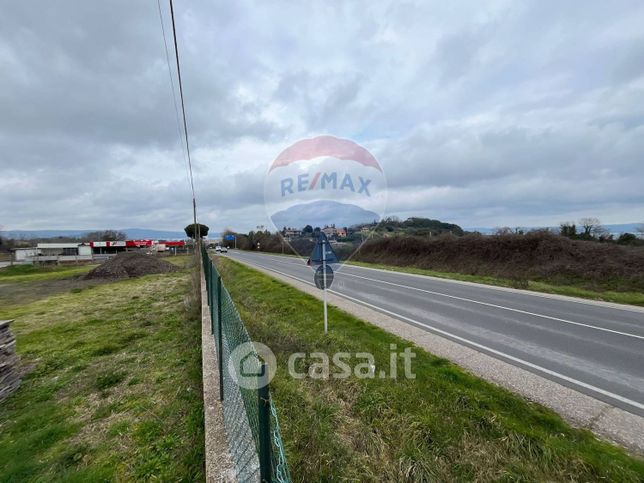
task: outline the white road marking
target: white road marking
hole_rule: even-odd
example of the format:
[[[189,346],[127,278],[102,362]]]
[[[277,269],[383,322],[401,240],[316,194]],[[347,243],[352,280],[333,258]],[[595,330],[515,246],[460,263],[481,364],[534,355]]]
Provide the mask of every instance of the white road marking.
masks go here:
[[[470,340],[424,323],[397,313],[372,304],[338,292],[329,289],[329,292],[352,301],[369,307],[392,316],[429,329],[432,331],[464,343],[526,366],[541,372],[603,395],[634,407],[640,410],[644,410],[644,405],[638,402],[565,375],[524,360]],[[265,269],[310,285],[314,287],[314,284],[308,281],[280,271],[273,268],[257,264],[257,266]]]
[[[585,299],[571,296],[541,292],[537,292],[533,290],[519,289],[481,283],[407,272],[391,269],[385,269],[356,265],[350,262],[343,264],[335,273],[343,272],[348,269],[353,269],[373,271],[391,275],[410,277],[442,283],[455,284],[493,291],[509,293],[526,296],[544,298],[571,303],[587,305],[629,312],[644,313],[644,307],[597,300]],[[298,265],[304,262],[304,258],[293,256],[262,253],[257,255],[261,257],[267,257],[282,261],[291,260],[299,260],[299,262],[289,262]]]
[[[359,278],[366,280],[413,290],[444,297],[495,308],[547,319],[564,323],[588,328],[633,338],[644,340],[644,336],[615,330],[579,322],[569,320],[547,315],[526,311],[519,309],[457,296],[439,292],[387,281],[378,279],[371,278],[349,273],[345,270],[342,275]],[[277,258],[279,257],[269,256],[271,258]]]
[[[458,300],[510,311],[532,316],[543,318],[560,322],[584,327],[593,329],[644,340],[644,336],[614,330],[583,323],[555,317],[543,314],[540,314],[509,307],[457,296],[429,290],[419,288],[407,285],[356,275],[345,272],[343,275],[399,287]]]

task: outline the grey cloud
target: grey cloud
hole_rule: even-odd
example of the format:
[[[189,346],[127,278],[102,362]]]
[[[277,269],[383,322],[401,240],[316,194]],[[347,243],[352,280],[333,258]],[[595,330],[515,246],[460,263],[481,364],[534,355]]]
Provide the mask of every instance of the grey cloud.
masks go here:
[[[440,39],[436,47],[436,53],[432,60],[440,65],[441,72],[440,79],[442,85],[459,80],[472,69],[476,67],[478,55],[486,39],[485,33],[479,29],[447,35]]]
[[[644,73],[642,69],[644,8],[639,1],[592,2],[581,8],[573,2],[378,2],[372,3],[212,2],[200,1],[175,3],[187,110],[200,212],[216,231],[225,225],[244,230],[263,223],[263,180],[265,165],[290,142],[324,132],[355,139],[372,148],[387,172],[394,214],[421,214],[469,225],[506,224],[523,219],[549,219],[551,224],[579,213],[602,216],[607,221],[630,222],[644,202],[637,180],[643,179]],[[190,220],[190,197],[178,135],[156,2],[11,2],[4,6],[0,30],[0,224],[18,228],[88,228],[128,226],[175,228]],[[162,2],[169,34],[167,4]]]

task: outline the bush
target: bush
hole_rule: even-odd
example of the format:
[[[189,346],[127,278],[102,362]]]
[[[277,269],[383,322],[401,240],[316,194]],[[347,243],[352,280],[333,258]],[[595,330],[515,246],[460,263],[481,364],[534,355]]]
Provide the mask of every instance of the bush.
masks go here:
[[[544,232],[535,232],[524,235],[496,235],[492,236],[468,235],[462,237],[444,236],[430,238],[412,237],[393,237],[367,241],[353,259],[366,262],[413,267],[475,275],[491,276],[513,280],[522,285],[528,280],[536,280],[558,284],[575,284],[594,290],[644,291],[644,249],[640,247],[623,246],[571,239]]]

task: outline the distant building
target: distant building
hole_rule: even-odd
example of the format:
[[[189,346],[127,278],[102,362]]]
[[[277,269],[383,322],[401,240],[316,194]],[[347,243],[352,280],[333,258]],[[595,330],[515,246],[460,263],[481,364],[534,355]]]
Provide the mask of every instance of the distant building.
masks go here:
[[[300,230],[296,228],[288,227],[284,227],[282,231],[282,235],[288,240],[294,238],[298,238],[302,236],[302,230]]]
[[[29,260],[38,255],[38,248],[20,248],[12,249],[13,253],[13,261],[17,263],[27,263]]]
[[[325,226],[322,230],[328,238],[345,238],[347,235],[347,229],[345,228],[336,228],[334,224],[330,226]]]
[[[174,252],[185,247],[185,241],[128,240],[126,241],[107,241],[52,243],[38,243],[36,247],[14,249],[13,261],[18,264],[41,262],[61,262],[88,261],[108,258],[124,251],[143,249],[156,252],[169,250]]]
[[[90,243],[91,248],[93,254],[116,254],[123,251],[127,250],[128,245],[126,241],[95,241]],[[136,247],[140,247],[151,246],[151,242],[150,245],[145,244],[141,245],[136,245],[132,244],[129,246]]]
[[[38,243],[37,248],[39,257],[75,256],[73,257],[82,256],[87,256],[91,257],[92,253],[92,248],[89,243],[84,243],[72,242],[70,243]]]

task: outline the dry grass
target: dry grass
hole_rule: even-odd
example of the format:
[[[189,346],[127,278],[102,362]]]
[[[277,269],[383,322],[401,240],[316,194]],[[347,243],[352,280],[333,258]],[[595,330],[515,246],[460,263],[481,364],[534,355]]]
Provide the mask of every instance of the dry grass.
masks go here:
[[[443,236],[431,238],[409,237],[395,237],[373,240],[364,244],[353,258],[357,261],[394,266],[411,267],[441,272],[449,272],[472,276],[502,279],[520,288],[527,288],[529,280],[554,285],[567,285],[591,291],[619,291],[644,292],[644,247],[626,247],[613,244],[574,240],[541,232],[524,235],[480,236],[473,235],[461,237]]]
[[[2,307],[0,318],[15,318],[14,328],[22,361],[32,370],[25,376],[22,387],[0,407],[0,473],[5,481],[66,481],[147,480],[198,481],[203,479],[203,411],[201,395],[200,317],[194,317],[190,275],[185,271],[112,283],[53,296],[47,295],[33,302]]]

